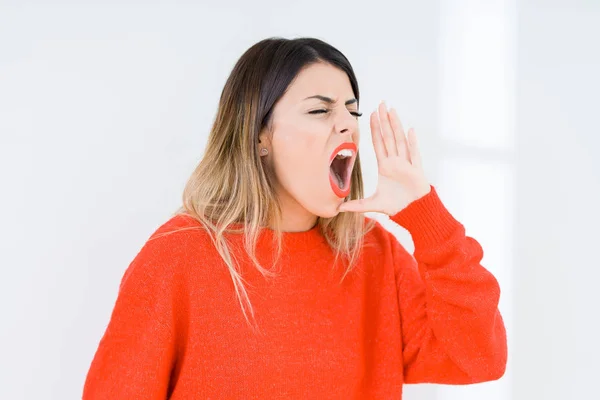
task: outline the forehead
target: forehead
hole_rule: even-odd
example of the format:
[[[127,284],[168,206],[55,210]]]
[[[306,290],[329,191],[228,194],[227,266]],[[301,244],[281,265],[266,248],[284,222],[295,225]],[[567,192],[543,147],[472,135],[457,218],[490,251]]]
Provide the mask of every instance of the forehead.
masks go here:
[[[318,94],[336,99],[339,97],[342,103],[345,101],[354,97],[349,78],[345,72],[331,65],[322,63],[316,63],[308,66],[301,70],[289,87],[284,97],[291,101],[301,101],[310,96]]]

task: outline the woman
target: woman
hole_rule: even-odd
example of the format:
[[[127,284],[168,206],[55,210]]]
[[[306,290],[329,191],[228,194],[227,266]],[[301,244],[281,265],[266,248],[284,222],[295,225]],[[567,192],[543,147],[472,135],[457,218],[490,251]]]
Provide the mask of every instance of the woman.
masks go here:
[[[225,85],[203,159],[186,185],[181,211],[159,228],[143,247],[125,272],[111,319],[88,372],[83,399],[385,399],[400,398],[403,383],[467,384],[498,379],[504,374],[507,353],[505,330],[498,306],[500,291],[495,277],[480,265],[482,248],[449,213],[424,175],[414,130],[405,133],[395,111],[382,104],[370,116],[372,139],[378,161],[379,181],[374,195],[364,200],[358,149],[359,89],[350,62],[335,48],[315,38],[288,39],[270,38],[253,45],[238,61]],[[365,212],[383,212],[411,233],[415,246],[414,259],[383,226],[364,216]]]

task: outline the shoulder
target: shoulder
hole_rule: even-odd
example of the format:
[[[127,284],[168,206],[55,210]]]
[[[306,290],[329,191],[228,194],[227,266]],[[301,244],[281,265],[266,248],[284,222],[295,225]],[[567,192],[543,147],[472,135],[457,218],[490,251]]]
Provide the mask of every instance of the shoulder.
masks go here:
[[[181,214],[177,214],[160,225],[150,236],[146,242],[144,247],[151,249],[161,254],[167,254],[171,257],[180,252],[189,253],[196,249],[200,251],[211,242],[210,236],[205,227],[197,220],[189,215]]]
[[[198,232],[205,231],[205,229],[200,222],[191,216],[186,214],[176,214],[161,224],[153,233],[150,237],[150,240],[165,236],[169,234],[183,232]]]
[[[172,282],[184,273],[190,265],[197,263],[212,245],[209,234],[199,221],[188,215],[179,214],[170,218],[155,229],[138,252],[128,267],[122,279],[122,285],[131,275],[136,280],[144,280],[148,279]]]

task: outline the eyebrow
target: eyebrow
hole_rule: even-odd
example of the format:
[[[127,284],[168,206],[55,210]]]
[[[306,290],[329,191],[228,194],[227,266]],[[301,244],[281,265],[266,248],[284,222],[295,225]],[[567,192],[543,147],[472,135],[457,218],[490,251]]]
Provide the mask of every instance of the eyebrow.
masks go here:
[[[305,98],[304,100],[312,99],[314,98],[330,104],[334,104],[336,101],[331,98],[325,96],[319,95],[316,95]],[[346,101],[345,104],[346,105],[357,103],[358,100],[356,98],[352,98],[352,99]]]

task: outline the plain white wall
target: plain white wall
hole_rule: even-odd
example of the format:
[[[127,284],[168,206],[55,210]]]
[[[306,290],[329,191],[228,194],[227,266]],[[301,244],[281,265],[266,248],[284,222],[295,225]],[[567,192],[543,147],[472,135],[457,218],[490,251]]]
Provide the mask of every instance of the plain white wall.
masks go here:
[[[514,305],[513,393],[515,399],[598,399],[598,387],[600,348],[600,256],[598,252],[600,239],[600,160],[598,153],[600,146],[600,1],[548,2],[524,0],[519,9],[519,36],[517,98],[518,102],[516,218],[517,222],[514,279],[515,288]]]
[[[200,158],[223,83],[237,58],[253,43],[267,36],[317,36],[337,46],[353,63],[361,88],[361,108],[367,114],[382,98],[398,109],[406,125],[417,127],[428,174],[450,208],[486,249],[485,265],[498,276],[504,291],[501,306],[509,327],[510,359],[507,376],[498,382],[469,387],[407,386],[405,399],[446,400],[457,398],[515,399],[589,397],[599,370],[592,361],[600,355],[594,306],[600,300],[594,286],[600,264],[593,250],[597,233],[600,164],[591,156],[598,145],[598,55],[590,42],[599,36],[597,3],[573,3],[548,9],[526,1],[456,1],[306,2],[289,5],[266,0],[253,2],[144,4],[140,2],[0,2],[0,200],[1,332],[0,399],[79,399],[88,366],[110,315],[122,274],[149,234],[177,208],[185,181]],[[367,193],[375,188],[375,159],[369,141],[368,120],[361,120]],[[388,225],[410,249],[408,233]]]

